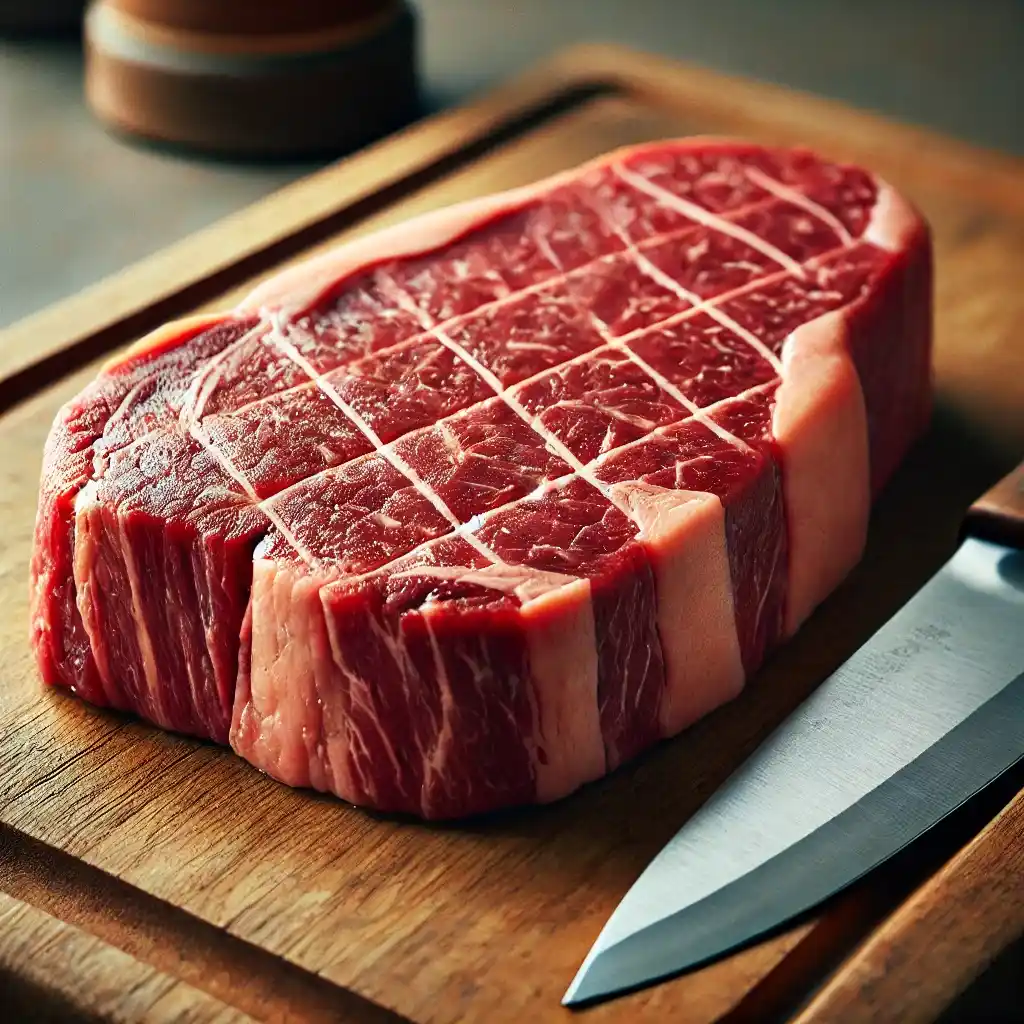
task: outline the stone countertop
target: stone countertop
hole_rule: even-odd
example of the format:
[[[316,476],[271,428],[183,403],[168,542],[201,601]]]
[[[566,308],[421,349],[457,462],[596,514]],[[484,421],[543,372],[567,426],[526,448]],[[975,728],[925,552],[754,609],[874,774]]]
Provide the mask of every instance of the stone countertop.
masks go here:
[[[421,55],[428,102],[433,110],[455,103],[566,45],[583,40],[609,40],[827,95],[938,129],[983,145],[1024,153],[1024,121],[1016,111],[1024,93],[1024,5],[1018,0],[889,0],[885,4],[858,0],[494,0],[417,0],[422,26]],[[75,41],[0,41],[0,328],[37,310],[222,217],[315,168],[315,164],[231,165],[129,144],[106,133],[86,112],[81,93],[82,59]]]

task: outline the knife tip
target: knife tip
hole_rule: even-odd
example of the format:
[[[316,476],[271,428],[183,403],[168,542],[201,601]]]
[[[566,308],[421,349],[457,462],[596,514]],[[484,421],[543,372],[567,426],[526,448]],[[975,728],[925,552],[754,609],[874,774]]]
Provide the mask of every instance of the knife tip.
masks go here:
[[[582,968],[568,988],[562,998],[561,1005],[568,1007],[578,1007],[587,1001],[584,985],[586,976],[586,968]]]
[[[602,953],[587,959],[581,967],[560,1002],[563,1006],[576,1008],[608,996],[618,990],[620,986],[610,983],[602,963]]]
[[[563,1006],[575,1008],[633,992],[685,972],[707,958],[707,950],[702,949],[697,957],[693,948],[681,950],[671,941],[671,937],[648,928],[611,944],[597,943],[583,963],[561,1001]]]

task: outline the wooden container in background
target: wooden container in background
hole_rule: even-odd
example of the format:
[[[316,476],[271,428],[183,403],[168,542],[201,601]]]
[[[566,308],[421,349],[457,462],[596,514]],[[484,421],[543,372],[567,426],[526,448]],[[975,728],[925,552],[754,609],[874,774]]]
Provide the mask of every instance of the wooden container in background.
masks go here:
[[[346,152],[399,128],[414,118],[418,109],[415,15],[406,0],[96,0],[85,15],[86,95],[91,108],[105,122],[122,132],[228,156],[259,157],[292,157]]]

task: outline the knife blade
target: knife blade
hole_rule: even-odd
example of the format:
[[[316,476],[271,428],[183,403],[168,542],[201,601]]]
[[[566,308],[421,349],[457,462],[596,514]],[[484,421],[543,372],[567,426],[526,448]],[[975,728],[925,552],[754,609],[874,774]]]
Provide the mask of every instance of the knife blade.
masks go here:
[[[642,987],[717,958],[815,907],[895,854],[1024,757],[1024,463],[972,507],[965,521],[964,540],[948,563],[775,731],[677,833],[632,886],[602,930],[562,1001],[573,1007]]]

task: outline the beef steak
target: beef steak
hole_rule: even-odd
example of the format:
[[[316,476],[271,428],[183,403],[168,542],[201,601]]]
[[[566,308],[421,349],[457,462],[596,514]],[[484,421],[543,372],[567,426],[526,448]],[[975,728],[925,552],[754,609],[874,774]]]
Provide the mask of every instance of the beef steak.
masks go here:
[[[771,150],[729,140],[689,139],[625,149],[534,186],[455,206],[361,240],[274,277],[231,313],[176,322],[134,345],[59,413],[46,447],[32,568],[32,637],[44,680],[98,704],[131,711],[163,727],[219,741],[277,779],[330,792],[361,805],[438,819],[564,796],[734,697],[771,647],[793,632],[861,557],[871,500],[927,420],[930,405],[931,255],[928,230],[914,209],[872,174],[797,150]]]

